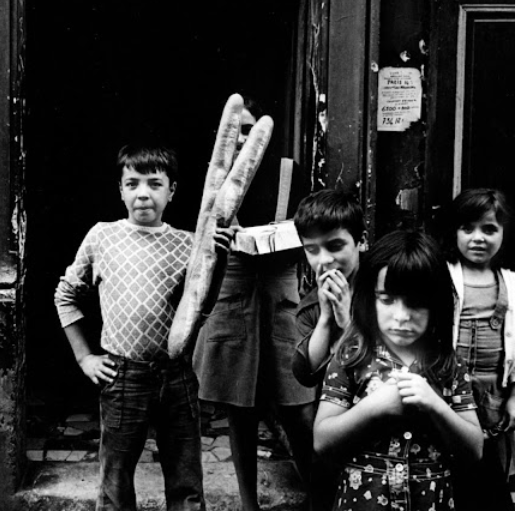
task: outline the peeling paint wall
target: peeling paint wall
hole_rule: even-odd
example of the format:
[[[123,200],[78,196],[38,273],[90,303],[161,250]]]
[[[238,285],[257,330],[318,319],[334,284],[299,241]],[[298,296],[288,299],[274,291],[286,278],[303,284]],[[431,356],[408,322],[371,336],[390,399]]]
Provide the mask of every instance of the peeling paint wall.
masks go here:
[[[312,1],[310,5],[310,16],[309,25],[310,29],[309,68],[311,83],[313,94],[311,94],[315,113],[313,117],[314,122],[311,161],[311,182],[313,191],[328,187],[328,171],[326,163],[326,138],[328,123],[327,94],[327,65],[329,0],[320,2]]]
[[[427,48],[430,22],[429,2],[425,0],[383,0],[380,21],[380,68],[416,68],[421,74],[422,93],[421,118],[412,122],[402,131],[379,131],[377,138],[376,167],[377,174],[376,227],[377,237],[395,228],[422,228],[424,221],[425,178],[426,118],[426,72],[428,56]]]
[[[313,92],[314,128],[313,132],[311,177],[313,190],[325,187],[345,189],[359,198],[364,208],[371,239],[375,239],[397,227],[419,228],[424,226],[426,183],[426,107],[428,46],[430,28],[431,2],[427,0],[384,0],[367,3],[328,0],[320,3],[312,1],[311,50],[308,54]],[[402,73],[408,76],[417,76],[417,96],[420,109],[412,101],[410,113],[398,120],[403,123],[403,130],[377,131],[378,86],[380,73],[383,68],[397,69],[410,68],[416,71]]]
[[[25,69],[25,6],[24,0],[12,1],[0,0],[0,18],[2,18],[0,72],[6,81],[2,83],[2,89],[9,91],[0,110],[0,121],[2,125],[0,132],[0,179],[5,186],[0,187],[0,201],[3,205],[0,211],[0,300],[0,509],[7,511],[11,508],[11,497],[21,482],[26,465],[25,448],[25,426],[26,422],[25,401],[25,352],[24,301],[26,218],[24,200],[24,183],[25,153],[23,135],[23,121],[25,114],[24,87]]]
[[[16,485],[18,460],[18,446],[19,438],[17,434],[19,430],[18,412],[18,401],[17,397],[19,389],[17,374],[18,368],[17,357],[15,311],[16,303],[14,290],[0,290],[0,297],[0,455],[4,461],[0,466],[0,488],[2,492],[0,496],[0,502],[2,502],[2,495],[13,492]]]

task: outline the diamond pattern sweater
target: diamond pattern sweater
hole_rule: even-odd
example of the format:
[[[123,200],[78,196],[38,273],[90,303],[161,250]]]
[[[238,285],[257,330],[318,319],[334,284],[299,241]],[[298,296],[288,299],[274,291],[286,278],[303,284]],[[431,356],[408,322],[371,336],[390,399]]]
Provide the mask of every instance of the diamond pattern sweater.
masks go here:
[[[103,323],[100,346],[107,351],[135,360],[153,360],[167,355],[167,341],[170,328],[183,287],[187,264],[191,253],[193,237],[191,233],[175,229],[167,224],[155,228],[136,226],[125,219],[114,222],[97,224],[88,232],[79,249],[72,265],[67,268],[65,275],[61,278],[55,293],[55,302],[63,328],[85,317],[81,308],[81,298],[93,289],[98,288]]]

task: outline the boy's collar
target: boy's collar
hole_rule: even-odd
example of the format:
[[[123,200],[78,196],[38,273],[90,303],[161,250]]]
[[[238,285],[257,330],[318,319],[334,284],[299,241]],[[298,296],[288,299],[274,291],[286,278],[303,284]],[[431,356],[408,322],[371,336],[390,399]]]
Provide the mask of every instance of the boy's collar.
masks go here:
[[[148,226],[137,225],[131,222],[127,219],[123,219],[124,224],[131,229],[145,232],[154,233],[160,233],[165,232],[168,228],[169,227],[167,223],[163,222],[161,226],[154,227]]]

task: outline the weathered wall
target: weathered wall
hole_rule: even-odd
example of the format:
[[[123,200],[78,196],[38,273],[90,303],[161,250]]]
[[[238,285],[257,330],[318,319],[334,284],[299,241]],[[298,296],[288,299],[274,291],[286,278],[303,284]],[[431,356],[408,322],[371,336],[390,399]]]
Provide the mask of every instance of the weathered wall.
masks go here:
[[[336,1],[329,0],[325,9],[316,12],[314,27],[322,33],[323,27],[327,27],[329,41],[320,38],[318,65],[312,64],[314,87],[327,103],[318,102],[317,119],[318,123],[314,137],[312,180],[315,187],[338,187],[355,194],[360,200],[364,208],[371,241],[397,227],[420,227],[424,224],[426,124],[426,71],[430,18],[430,2],[426,0],[388,0],[365,2]],[[401,68],[408,67],[421,71],[423,92],[421,118],[402,132],[377,131],[378,73],[385,67]],[[326,67],[321,65],[321,56],[327,59]]]
[[[416,228],[423,225],[425,186],[426,108],[426,73],[428,56],[430,12],[428,0],[383,0],[381,4],[379,55],[379,70],[386,67],[403,68],[415,68],[421,72],[423,92],[421,120],[412,123],[405,131],[395,132],[379,131],[377,136],[376,171],[376,238],[398,227]]]
[[[25,369],[24,303],[23,294],[26,220],[24,211],[23,172],[25,165],[22,123],[24,115],[24,96],[23,91],[24,67],[25,25],[24,21],[25,5],[22,0],[0,0],[0,89],[1,93],[0,104],[0,314],[0,509],[7,511],[10,507],[10,498],[21,482],[26,465],[25,450]]]
[[[14,290],[0,290],[0,457],[3,461],[0,465],[0,505],[2,509],[6,508],[8,497],[13,494],[21,478],[24,467],[24,437],[23,432],[24,420],[24,407],[23,403],[24,389],[23,375],[24,371],[23,355],[20,351],[21,345],[18,340],[16,301]]]
[[[373,239],[374,236],[375,194],[376,100],[380,1],[356,2],[345,0],[329,0],[322,3],[318,13],[318,28],[321,34],[317,57],[318,65],[313,64],[314,84],[318,86],[316,120],[318,124],[314,139],[313,176],[314,188],[329,187],[342,189],[355,195],[364,207],[367,225]]]

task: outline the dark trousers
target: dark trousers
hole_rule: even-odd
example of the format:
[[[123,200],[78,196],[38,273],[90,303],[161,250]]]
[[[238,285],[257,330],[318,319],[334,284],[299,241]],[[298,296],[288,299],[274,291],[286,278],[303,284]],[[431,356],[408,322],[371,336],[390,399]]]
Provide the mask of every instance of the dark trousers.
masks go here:
[[[457,511],[514,511],[514,504],[512,500],[509,486],[505,472],[498,455],[498,447],[493,439],[486,439],[484,445],[484,452],[482,460],[476,464],[457,467],[454,473],[455,506]]]
[[[323,460],[314,453],[313,458],[310,489],[310,511],[332,511],[340,481],[339,477],[340,473],[340,468]]]
[[[205,510],[204,497],[203,498],[199,409],[197,396],[198,384],[190,365],[184,361],[140,362],[112,356],[117,365],[117,375],[113,383],[106,385],[101,391],[100,403],[101,409],[101,439],[100,446],[101,482],[96,511],[136,511],[136,500],[134,484],[134,476],[137,463],[144,447],[150,424],[155,427],[160,460],[164,477],[167,511]]]

